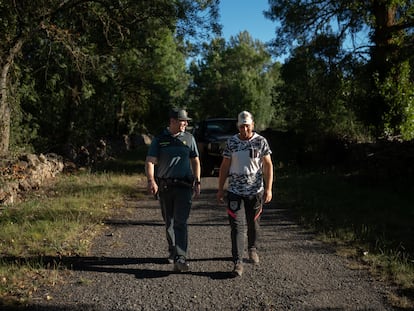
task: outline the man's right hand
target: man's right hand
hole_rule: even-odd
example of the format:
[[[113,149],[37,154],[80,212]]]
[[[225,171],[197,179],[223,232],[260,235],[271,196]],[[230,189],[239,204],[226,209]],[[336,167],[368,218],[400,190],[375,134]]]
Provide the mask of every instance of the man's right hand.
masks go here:
[[[217,201],[219,204],[223,204],[225,203],[224,200],[224,191],[222,190],[218,190],[217,194],[216,195]]]
[[[158,186],[156,182],[154,181],[156,180],[149,180],[147,184],[147,190],[149,194],[154,195],[158,193]]]

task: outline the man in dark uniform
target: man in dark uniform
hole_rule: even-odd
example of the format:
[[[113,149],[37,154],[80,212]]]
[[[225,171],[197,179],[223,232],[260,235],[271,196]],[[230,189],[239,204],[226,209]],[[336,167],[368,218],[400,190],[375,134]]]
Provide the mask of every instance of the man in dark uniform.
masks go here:
[[[189,270],[189,266],[187,261],[188,235],[188,230],[187,221],[189,217],[193,196],[196,198],[200,195],[200,165],[198,149],[194,138],[191,134],[185,131],[189,120],[186,110],[178,108],[173,108],[170,112],[169,125],[162,133],[153,139],[147,154],[145,166],[148,183],[148,192],[154,195],[159,195],[159,199],[163,218],[165,222],[169,254],[168,258],[171,263],[174,262],[174,271],[184,272]]]

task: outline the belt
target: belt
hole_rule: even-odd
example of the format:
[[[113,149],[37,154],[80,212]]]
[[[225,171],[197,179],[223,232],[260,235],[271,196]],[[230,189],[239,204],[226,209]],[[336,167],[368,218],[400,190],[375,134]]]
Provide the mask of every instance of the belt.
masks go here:
[[[193,183],[186,179],[179,178],[175,178],[171,177],[172,178],[158,178],[159,182],[162,183],[166,184],[168,186],[179,186],[192,187],[193,185]]]

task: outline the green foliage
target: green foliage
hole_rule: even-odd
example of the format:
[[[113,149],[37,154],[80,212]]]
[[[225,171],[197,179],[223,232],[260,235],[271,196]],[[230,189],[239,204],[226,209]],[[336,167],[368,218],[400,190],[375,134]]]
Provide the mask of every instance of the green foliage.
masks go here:
[[[396,136],[400,135],[405,139],[411,139],[413,123],[412,116],[412,79],[411,68],[407,67],[407,62],[412,56],[412,30],[414,5],[405,1],[342,1],[338,2],[327,0],[317,1],[301,0],[297,1],[279,0],[271,0],[269,10],[265,13],[266,17],[278,23],[276,27],[276,37],[273,43],[274,52],[283,53],[288,49],[295,56],[298,47],[305,49],[319,40],[324,48],[333,49],[322,52],[327,56],[331,51],[336,55],[334,59],[325,59],[326,63],[335,62],[337,67],[342,63],[348,63],[354,68],[359,67],[361,63],[365,63],[365,73],[359,75],[354,69],[348,72],[347,80],[344,84],[345,88],[333,88],[349,95],[343,99],[345,104],[353,103],[353,112],[346,107],[346,113],[359,117],[359,123],[363,124],[377,136]],[[324,87],[328,81],[324,80],[320,90],[323,91]],[[340,102],[332,103],[337,107],[344,106]],[[299,97],[299,102],[304,103],[304,98]],[[329,92],[326,88],[321,94]]]
[[[1,2],[0,29],[4,35],[0,43],[1,67],[11,71],[2,76],[1,85],[21,85],[21,88],[7,90],[13,97],[16,108],[12,117],[15,125],[15,144],[23,136],[40,152],[51,151],[66,143],[85,144],[103,137],[113,137],[157,127],[167,107],[182,101],[188,82],[185,66],[186,40],[192,38],[193,48],[200,33],[211,34],[218,31],[218,1],[192,1],[188,0],[174,1],[153,0],[137,1],[124,0],[114,2],[110,0],[96,1],[67,1],[63,3],[47,0],[35,2],[31,1],[6,1]],[[30,136],[18,132],[19,124],[24,128],[38,130]],[[22,42],[22,48],[12,49],[15,42]],[[1,110],[11,104],[4,100],[0,106]],[[25,75],[12,74],[23,68]],[[0,139],[8,140],[5,134]]]
[[[339,2],[327,0],[318,1],[302,0],[297,1],[283,0],[269,0],[269,10],[265,12],[265,16],[275,22],[276,34],[273,44],[275,51],[279,53],[283,53],[287,50],[293,51],[296,47],[307,44],[316,38],[321,35],[332,35],[339,41],[344,43],[346,38],[355,43],[361,42],[358,53],[362,51],[367,52],[367,48],[358,36],[361,30],[366,31],[366,22],[370,15],[369,8],[369,4],[363,1],[343,1]]]
[[[71,143],[77,146],[94,142],[102,137],[119,137],[140,132],[154,132],[166,121],[168,108],[173,105],[187,106],[196,120],[211,116],[234,116],[241,110],[251,110],[255,116],[258,130],[271,127],[315,135],[325,134],[337,136],[362,137],[370,129],[377,134],[400,135],[405,139],[413,138],[412,57],[409,48],[412,36],[404,27],[412,21],[412,5],[397,1],[372,7],[361,1],[335,2],[324,0],[319,2],[275,0],[269,2],[268,18],[280,21],[273,49],[280,52],[285,46],[291,49],[291,56],[281,70],[280,64],[273,63],[268,50],[262,43],[252,39],[246,31],[226,41],[219,37],[212,40],[210,36],[219,32],[217,1],[161,1],[68,1],[61,5],[51,0],[38,1],[1,1],[0,31],[5,35],[0,41],[1,67],[9,70],[0,82],[7,86],[0,105],[1,111],[12,111],[12,125],[11,144],[14,149],[35,147],[38,152],[58,151],[62,145]],[[197,40],[201,36],[205,41],[202,51],[186,73],[186,57],[199,51]],[[382,13],[389,18],[390,25],[400,25],[385,30],[378,18]],[[369,42],[353,41],[361,44],[349,52],[351,39],[355,39],[362,33]],[[15,43],[20,41],[24,44],[21,48]]]
[[[330,37],[322,36],[305,47],[297,48],[291,58],[282,66],[281,75],[284,83],[277,88],[280,110],[284,117],[287,130],[304,134],[311,140],[319,140],[321,136],[344,137],[355,137],[358,131],[358,122],[350,100],[351,96],[348,90],[351,78],[347,74],[346,67],[340,62],[341,56],[337,43]]]
[[[205,46],[203,57],[198,64],[192,63],[191,72],[194,78],[192,89],[192,108],[199,113],[198,117],[202,118],[210,116],[222,116],[235,117],[241,110],[250,110],[255,117],[255,122],[258,129],[264,129],[270,124],[275,110],[272,105],[272,92],[275,82],[277,67],[272,67],[272,62],[269,54],[261,42],[253,40],[246,31],[237,36],[231,38],[227,45],[223,39],[212,40],[210,44]]]
[[[389,108],[383,117],[384,121],[385,133],[389,136],[395,136],[401,134],[403,139],[409,140],[414,139],[414,85],[410,78],[410,69],[409,62],[405,61],[398,66],[393,67],[389,73],[389,75],[382,84],[377,78],[377,87],[381,95]]]

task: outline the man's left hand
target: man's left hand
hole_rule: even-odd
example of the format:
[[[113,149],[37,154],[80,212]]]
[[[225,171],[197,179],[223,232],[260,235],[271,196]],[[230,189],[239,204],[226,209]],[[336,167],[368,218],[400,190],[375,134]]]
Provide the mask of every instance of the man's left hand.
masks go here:
[[[195,183],[194,188],[194,198],[198,198],[200,196],[201,190],[201,184],[199,183]]]
[[[269,203],[272,199],[272,191],[268,190],[265,190],[264,193],[263,197],[264,203],[265,204]]]

